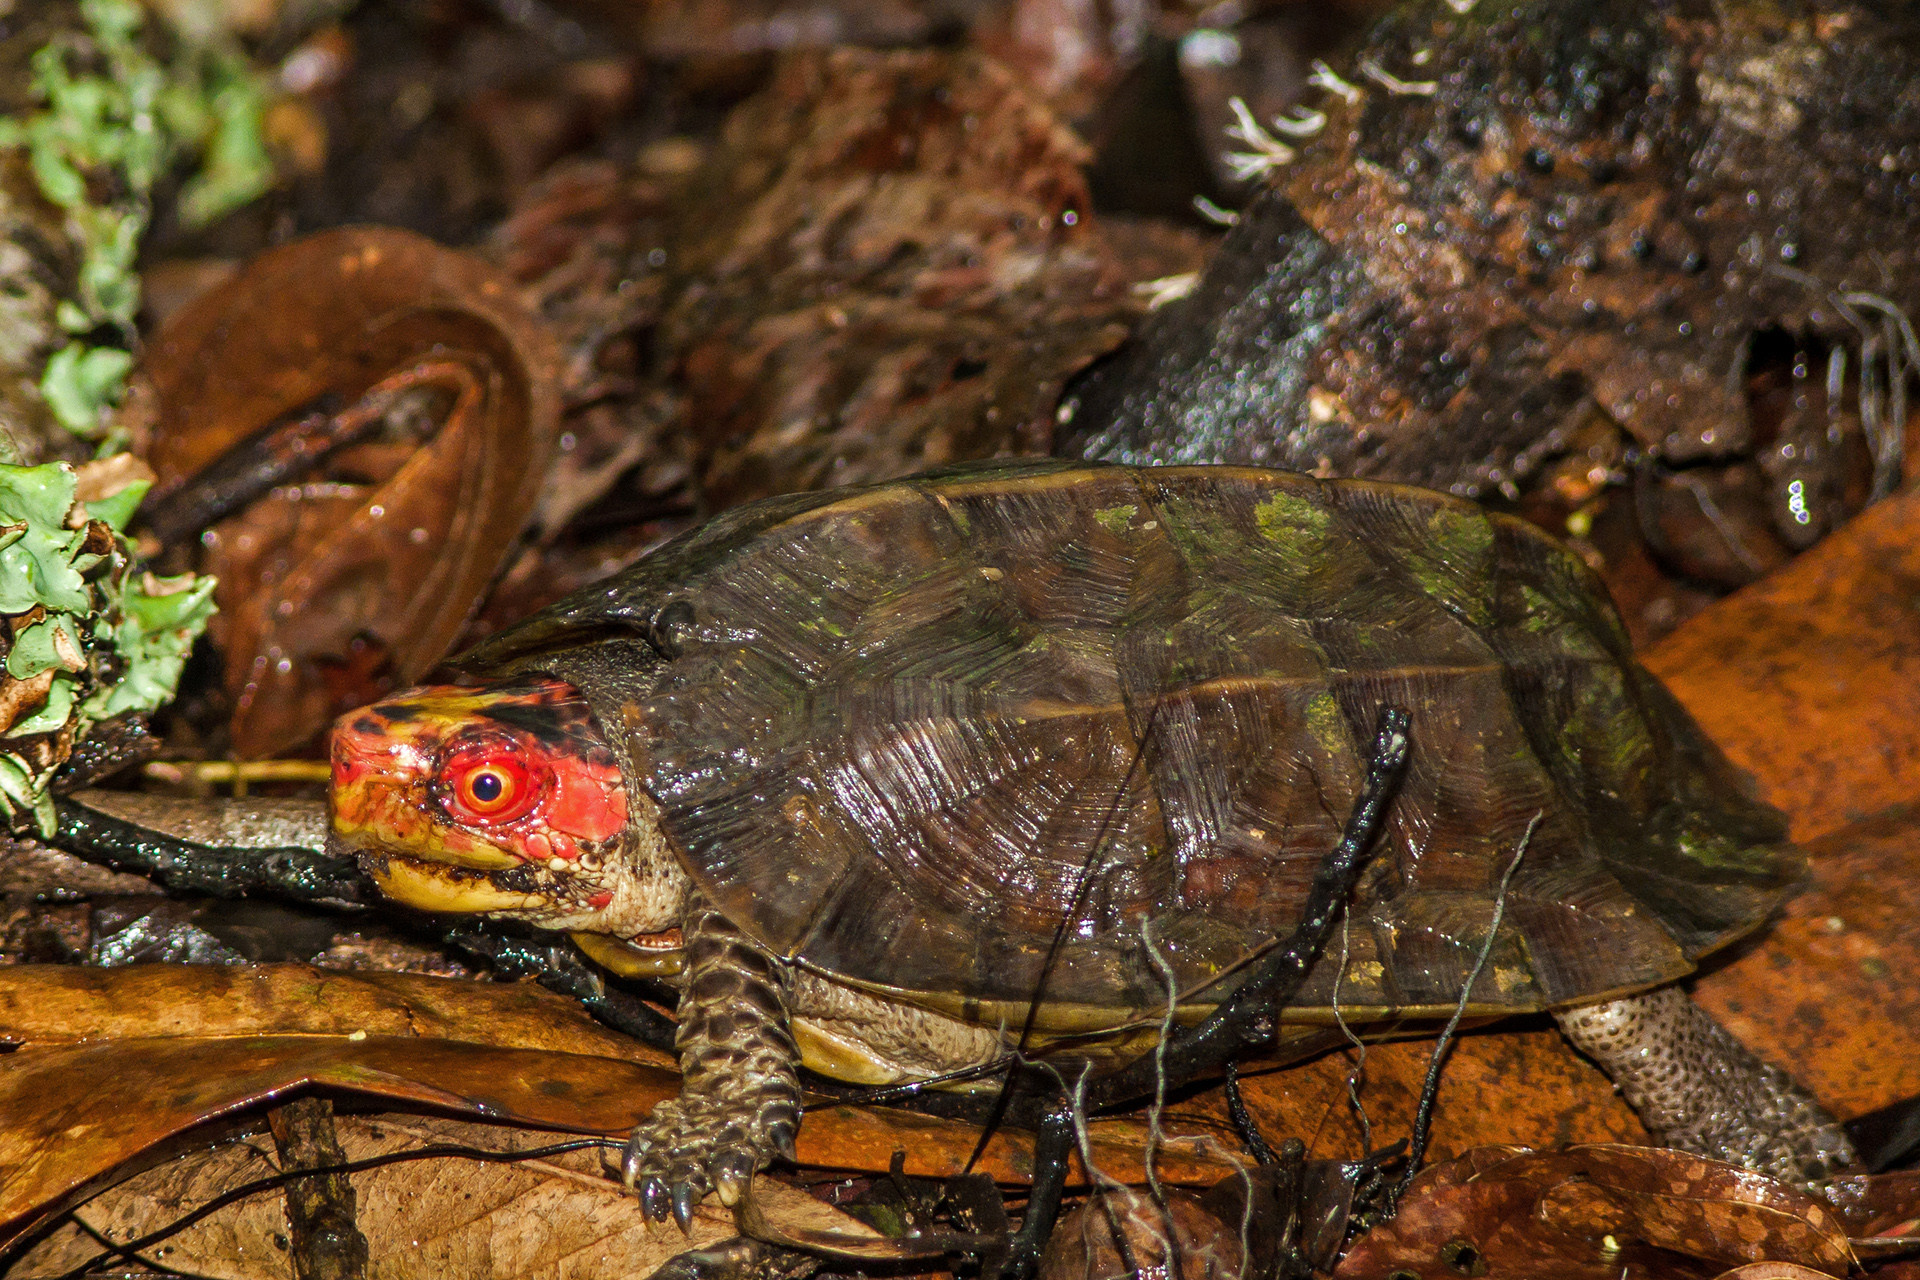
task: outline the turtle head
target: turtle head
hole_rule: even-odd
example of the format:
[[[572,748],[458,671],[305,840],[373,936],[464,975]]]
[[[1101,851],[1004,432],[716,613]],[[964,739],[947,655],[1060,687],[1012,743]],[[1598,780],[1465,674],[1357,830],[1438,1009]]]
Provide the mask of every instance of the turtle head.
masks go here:
[[[601,734],[578,690],[554,679],[491,688],[431,687],[410,691],[343,716],[333,727],[330,811],[334,847],[353,853],[386,894],[409,905],[436,911],[501,914],[549,927],[628,938],[666,933],[677,924],[686,880],[660,833],[651,798],[632,803],[613,751]]]

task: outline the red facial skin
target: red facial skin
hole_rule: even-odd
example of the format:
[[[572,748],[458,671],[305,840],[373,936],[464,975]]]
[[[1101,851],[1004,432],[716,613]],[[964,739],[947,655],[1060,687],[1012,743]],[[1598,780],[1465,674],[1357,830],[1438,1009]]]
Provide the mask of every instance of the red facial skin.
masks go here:
[[[363,851],[474,865],[497,865],[501,854],[523,863],[567,864],[614,847],[627,828],[627,799],[617,764],[592,724],[579,693],[562,682],[550,681],[492,690],[439,686],[412,691],[344,716],[333,728],[331,801],[336,832]],[[605,905],[609,895],[599,892],[585,901],[595,908]]]

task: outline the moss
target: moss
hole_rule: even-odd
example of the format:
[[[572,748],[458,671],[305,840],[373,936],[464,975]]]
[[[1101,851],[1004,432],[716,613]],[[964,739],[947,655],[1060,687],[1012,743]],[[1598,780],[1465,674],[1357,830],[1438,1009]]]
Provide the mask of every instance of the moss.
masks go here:
[[[1524,585],[1519,589],[1525,610],[1520,624],[1524,630],[1536,634],[1550,634],[1564,627],[1565,620],[1555,602],[1531,587]]]

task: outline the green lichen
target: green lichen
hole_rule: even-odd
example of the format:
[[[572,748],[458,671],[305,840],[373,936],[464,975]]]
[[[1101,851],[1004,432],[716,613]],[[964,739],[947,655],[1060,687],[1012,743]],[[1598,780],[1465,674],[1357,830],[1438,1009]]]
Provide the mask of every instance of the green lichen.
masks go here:
[[[1460,510],[1445,505],[1435,508],[1427,520],[1425,542],[1410,548],[1405,567],[1425,593],[1449,611],[1481,628],[1490,625],[1492,617],[1492,563],[1494,535],[1490,522],[1480,512]]]
[[[106,413],[118,402],[134,360],[130,352],[111,346],[91,346],[75,340],[49,357],[39,384],[41,395],[61,425],[77,434],[88,435],[103,421]]]
[[[1331,693],[1321,692],[1313,697],[1306,708],[1306,722],[1309,733],[1329,757],[1339,759],[1351,754],[1352,748],[1345,719],[1335,698]]]
[[[1256,505],[1254,512],[1255,524],[1263,538],[1288,561],[1303,565],[1318,556],[1326,541],[1330,518],[1328,512],[1310,500],[1290,492],[1279,492],[1269,499]]]
[[[76,480],[71,468],[51,464],[39,467],[0,466],[0,528],[8,542],[0,552],[0,614],[13,615],[28,612],[36,606],[64,612],[85,612],[93,600],[76,562],[86,531],[65,528],[65,519],[74,502]]]
[[[156,59],[143,44],[144,10],[132,0],[80,0],[85,30],[47,43],[31,57],[34,110],[0,119],[0,149],[25,149],[39,193],[63,211],[82,256],[72,292],[57,308],[58,323],[76,338],[48,359],[39,389],[58,422],[89,440],[104,435],[108,412],[118,400],[133,359],[122,346],[130,342],[140,298],[136,259],[150,215],[150,195],[157,179],[189,154],[200,161],[181,189],[179,212],[186,226],[201,225],[253,199],[272,185],[273,169],[262,139],[263,81],[237,53],[206,46],[183,46],[169,65]],[[105,328],[124,334],[122,345],[104,344],[87,337]]]
[[[29,679],[47,670],[56,669],[69,673],[85,669],[86,661],[83,653],[79,620],[72,614],[54,613],[27,627],[15,636],[4,664],[7,674],[17,679]]]
[[[1560,625],[1560,614],[1553,602],[1532,587],[1522,584],[1519,590],[1523,611],[1519,623],[1523,630],[1537,634],[1550,633]]]
[[[106,613],[96,620],[94,638],[109,645],[123,665],[118,680],[98,685],[82,705],[82,713],[95,721],[131,712],[150,712],[172,699],[182,670],[193,644],[213,614],[214,578],[189,574],[165,579],[142,573],[138,579],[127,583],[121,597],[117,623]]]
[[[1138,512],[1137,506],[1132,504],[1124,504],[1093,511],[1094,520],[1115,537],[1120,537],[1126,534]]]
[[[1623,669],[1611,663],[1595,663],[1567,670],[1563,675],[1571,696],[1558,726],[1562,752],[1591,787],[1618,795],[1640,794],[1645,790],[1647,773],[1659,758],[1644,709],[1632,698]]]
[[[53,813],[47,787],[71,745],[97,723],[122,714],[153,711],[172,698],[188,654],[213,613],[213,579],[191,575],[164,580],[138,570],[122,528],[148,487],[147,481],[129,477],[113,491],[85,504],[76,501],[80,478],[67,463],[31,467],[0,465],[0,610],[12,623],[3,668],[7,682],[49,680],[45,696],[0,733],[0,811],[13,823],[31,813],[44,834],[52,829]]]

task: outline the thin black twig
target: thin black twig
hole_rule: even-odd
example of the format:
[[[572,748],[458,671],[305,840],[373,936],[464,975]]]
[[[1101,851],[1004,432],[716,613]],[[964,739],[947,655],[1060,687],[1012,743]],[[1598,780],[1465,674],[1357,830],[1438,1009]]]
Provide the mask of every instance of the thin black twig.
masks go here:
[[[1279,1157],[1266,1141],[1255,1119],[1246,1106],[1240,1087],[1237,1063],[1231,1060],[1226,1064],[1224,1094],[1230,1120],[1239,1138],[1261,1168],[1270,1170],[1278,1165]]]

